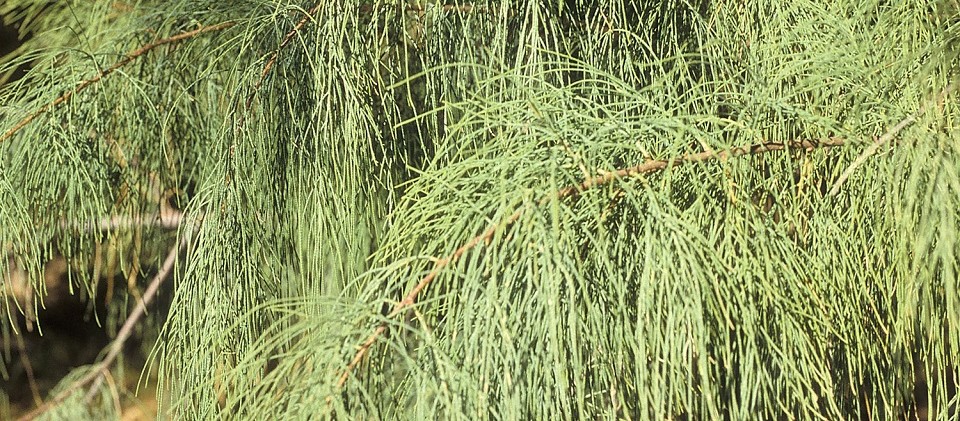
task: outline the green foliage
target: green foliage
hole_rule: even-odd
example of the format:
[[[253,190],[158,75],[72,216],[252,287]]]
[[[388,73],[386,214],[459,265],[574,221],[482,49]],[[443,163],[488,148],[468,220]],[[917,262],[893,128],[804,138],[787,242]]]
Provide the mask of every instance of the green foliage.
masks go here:
[[[956,373],[960,358],[960,136],[956,95],[958,4],[954,1],[594,1],[414,2],[322,2],[301,28],[298,24],[313,5],[284,1],[48,2],[22,0],[0,7],[5,18],[25,20],[36,37],[23,47],[32,68],[27,77],[0,90],[0,129],[7,129],[140,46],[176,33],[229,21],[236,25],[152,50],[32,121],[0,145],[0,245],[38,280],[43,260],[60,253],[80,263],[74,282],[93,295],[98,279],[85,270],[97,245],[136,249],[142,265],[158,265],[175,240],[148,227],[107,232],[76,229],[72,222],[159,212],[172,201],[198,229],[177,270],[174,300],[151,359],[160,375],[162,413],[177,418],[307,419],[318,414],[347,418],[697,419],[901,417],[911,406],[916,369],[926,371],[931,414],[956,418]],[[843,145],[713,159],[615,180],[570,196],[556,193],[566,187],[650,160],[759,144],[842,138]],[[844,181],[839,176],[879,136],[907,118],[908,125]],[[347,369],[362,343],[380,326],[387,326],[356,368]],[[388,314],[425,276],[433,279],[408,308]],[[118,272],[140,271],[129,255]],[[121,307],[112,311],[112,324],[128,313]],[[59,409],[81,408],[85,401],[74,399]],[[23,309],[11,301],[5,310],[12,316]],[[460,255],[457,250],[476,239],[481,242]]]

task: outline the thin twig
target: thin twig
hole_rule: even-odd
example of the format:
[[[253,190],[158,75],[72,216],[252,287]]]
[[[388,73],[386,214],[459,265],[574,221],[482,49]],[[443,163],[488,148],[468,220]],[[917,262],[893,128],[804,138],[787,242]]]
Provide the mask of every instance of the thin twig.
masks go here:
[[[95,392],[103,380],[104,375],[123,349],[125,343],[132,334],[135,326],[146,313],[146,306],[150,304],[155,297],[160,286],[169,276],[173,270],[178,256],[188,243],[191,236],[186,232],[179,244],[170,251],[159,271],[150,283],[141,300],[128,317],[115,338],[108,347],[108,352],[104,359],[100,362],[86,375],[72,384],[59,394],[18,419],[22,421],[31,420],[54,408],[78,390],[89,384],[94,383],[86,396],[88,400]]]
[[[286,34],[277,49],[271,55],[265,64],[259,77],[245,101],[243,111],[245,113],[240,115],[236,126],[237,130],[243,127],[246,123],[246,118],[247,114],[252,113],[252,108],[253,102],[259,92],[269,73],[272,69],[279,57],[280,53],[299,32],[314,16],[319,9],[324,3],[320,1],[308,10],[305,16],[295,25],[293,29]],[[229,147],[229,155],[232,159],[234,152],[234,146]],[[225,183],[229,184],[231,179],[229,175],[225,179]],[[221,213],[224,207],[221,203]]]
[[[109,231],[139,227],[158,227],[168,229],[175,229],[180,226],[184,216],[180,211],[170,210],[171,211],[156,213],[150,213],[142,215],[126,216],[111,216],[97,220],[73,223],[65,221],[61,223],[61,229],[75,229],[79,231]]]
[[[472,3],[463,3],[459,5],[449,5],[438,6],[442,12],[453,13],[470,13],[476,11],[489,11],[490,9],[484,6],[476,6]],[[414,12],[420,15],[423,15],[429,10],[428,7],[409,6],[403,7],[403,11]],[[365,4],[359,7],[360,13],[365,15],[373,13],[376,9],[376,6],[369,4]],[[436,6],[428,4],[428,6],[432,8]]]
[[[757,155],[770,152],[792,149],[804,149],[808,150],[841,146],[846,142],[842,138],[830,138],[823,140],[804,140],[789,142],[771,142],[729,149],[718,152],[712,151],[684,155],[678,158],[670,160],[653,159],[636,166],[607,173],[561,189],[545,197],[539,201],[540,206],[553,199],[562,199],[576,196],[587,190],[607,184],[615,180],[660,171],[672,166],[674,167],[697,162],[720,160],[745,155]],[[387,318],[394,317],[415,304],[420,292],[438,276],[441,270],[456,260],[468,251],[483,243],[491,241],[499,227],[507,228],[519,219],[524,210],[519,209],[499,223],[491,225],[481,234],[468,241],[450,255],[436,261],[432,270],[414,286],[400,302],[396,303]],[[339,377],[336,385],[339,390],[345,384],[354,368],[360,363],[376,341],[388,328],[387,323],[381,323],[367,339],[361,344],[350,362]],[[328,396],[327,403],[332,402]]]
[[[909,125],[916,121],[919,113],[909,116],[905,118],[881,136],[877,138],[868,148],[851,163],[835,182],[827,195],[832,196],[837,195],[841,187],[848,178],[873,155],[878,151],[880,147],[884,145],[891,140],[901,131]]]
[[[29,387],[33,397],[35,405],[41,405],[43,401],[37,384],[31,361],[27,355],[26,345],[21,334],[14,334],[19,352],[19,356],[24,368],[25,373],[27,377]]]
[[[260,76],[254,86],[252,91],[248,97],[245,104],[245,110],[249,110],[256,95],[262,86],[267,76],[278,59],[280,53],[299,32],[304,27],[308,21],[312,19],[324,2],[319,2],[308,10],[305,16],[296,24],[292,30],[287,33],[276,50],[272,54],[265,64]]]
[[[881,136],[872,144],[851,163],[835,182],[828,194],[830,196],[836,196],[839,192],[842,186],[856,170],[860,167],[884,145],[892,140],[900,132],[912,123],[916,122],[919,117],[923,115],[928,107],[924,103],[917,112],[906,117]],[[938,97],[938,103],[954,89],[954,84],[949,84],[941,93]]]
[[[70,100],[73,96],[89,86],[94,84],[123,66],[133,61],[153,49],[160,46],[181,41],[204,33],[222,30],[234,26],[236,22],[225,22],[216,25],[208,26],[185,32],[166,38],[155,41],[126,54],[124,58],[108,68],[102,71],[96,76],[82,82],[74,89],[65,93],[51,102],[43,106],[36,111],[24,118],[0,137],[0,144],[13,136],[40,115],[47,112],[57,106]]]
[[[101,379],[105,379],[110,390],[110,394],[113,402],[115,411],[117,414],[121,414],[123,410],[122,405],[120,401],[120,390],[112,374],[108,371],[104,371],[104,375]]]

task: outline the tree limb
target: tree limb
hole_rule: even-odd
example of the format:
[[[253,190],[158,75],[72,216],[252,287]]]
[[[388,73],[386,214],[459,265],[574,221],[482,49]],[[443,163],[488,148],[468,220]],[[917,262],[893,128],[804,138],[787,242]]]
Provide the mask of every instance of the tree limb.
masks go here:
[[[69,222],[65,221],[61,223],[61,229],[75,229],[81,231],[107,231],[137,227],[147,227],[154,226],[167,229],[177,229],[181,224],[184,217],[181,211],[174,210],[170,210],[165,212],[142,214],[144,215],[124,216],[117,215],[102,218],[98,220],[91,220],[83,222]]]
[[[618,179],[657,172],[672,166],[678,166],[698,162],[726,159],[746,155],[757,155],[770,152],[792,149],[804,149],[808,150],[841,146],[845,143],[844,139],[835,137],[823,140],[803,140],[787,142],[767,142],[744,147],[738,147],[717,152],[711,151],[685,155],[671,160],[654,159],[635,166],[611,172],[585,180],[579,184],[568,186],[540,200],[537,204],[542,205],[554,198],[561,199],[576,196],[587,190],[607,184]],[[498,227],[508,227],[518,220],[522,213],[522,209],[516,211],[501,222],[491,226],[481,234],[468,241],[450,255],[436,261],[432,270],[413,287],[403,299],[395,305],[387,317],[391,318],[415,304],[420,292],[433,281],[442,269],[479,244],[491,241]],[[881,137],[853,162],[835,183],[829,194],[835,195],[843,183],[849,176],[884,144],[890,140],[925,112],[926,107],[922,107],[919,111],[901,121]],[[389,328],[382,322],[360,346],[352,359],[338,379],[337,389],[341,388],[347,381],[352,371],[363,359],[377,339]],[[944,89],[939,98],[941,100],[954,89],[955,84],[950,84]]]

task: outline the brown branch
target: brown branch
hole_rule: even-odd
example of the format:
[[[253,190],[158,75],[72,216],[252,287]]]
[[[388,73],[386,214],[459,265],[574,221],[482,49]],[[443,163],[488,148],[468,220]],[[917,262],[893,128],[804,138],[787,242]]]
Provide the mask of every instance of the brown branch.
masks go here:
[[[248,97],[245,104],[245,109],[249,110],[256,95],[262,86],[267,76],[278,59],[280,53],[299,32],[304,27],[308,21],[312,19],[324,2],[319,2],[308,10],[305,16],[296,24],[292,30],[287,33],[276,50],[272,54],[265,64],[260,76],[254,86],[252,91]]]
[[[470,13],[476,11],[489,11],[489,8],[482,6],[476,6],[471,3],[465,3],[458,5],[445,5],[439,6],[441,11],[449,13]],[[408,6],[403,7],[403,11],[414,12],[422,16],[427,12],[428,7]],[[371,4],[360,5],[359,12],[364,15],[373,13],[376,7]]]
[[[172,272],[178,256],[188,243],[191,236],[186,232],[179,244],[170,251],[156,276],[152,280],[144,294],[142,300],[128,317],[115,338],[108,347],[108,352],[102,361],[95,365],[93,369],[86,375],[72,384],[59,394],[18,419],[22,421],[31,420],[54,408],[78,390],[93,382],[93,385],[87,395],[88,400],[103,381],[104,375],[123,349],[126,340],[132,335],[134,327],[146,313],[146,306],[150,304],[155,297],[160,286],[169,276]]]
[[[21,334],[15,332],[14,336],[16,339],[20,361],[23,366],[28,381],[28,385],[34,400],[35,405],[42,405],[43,400],[38,387],[32,365],[28,355],[25,342]]]
[[[688,154],[672,160],[654,159],[632,167],[611,172],[588,179],[578,184],[566,187],[546,196],[537,203],[541,205],[553,199],[562,199],[576,196],[587,190],[608,184],[618,179],[657,172],[668,168],[692,163],[724,159],[746,155],[754,155],[790,149],[804,149],[808,150],[841,146],[846,142],[840,138],[831,138],[823,140],[804,140],[789,142],[771,142],[742,147],[738,147],[717,152],[710,151],[693,154]],[[499,223],[491,225],[481,234],[468,241],[447,257],[437,260],[432,270],[413,287],[402,300],[395,305],[387,317],[392,318],[416,303],[417,298],[424,288],[435,279],[443,268],[454,262],[468,251],[483,243],[491,241],[499,227],[507,228],[519,219],[524,209],[519,209]],[[345,384],[354,368],[359,364],[375,342],[388,328],[387,323],[381,323],[374,331],[359,347],[354,356],[337,380],[337,390]]]
[[[476,10],[483,11],[487,11],[487,8],[483,6],[474,6],[471,2],[459,5],[444,5],[439,7],[441,11],[449,13],[469,13]],[[425,7],[420,7],[408,6],[404,10],[415,12],[421,15],[425,14],[428,9]]]
[[[89,86],[94,84],[123,66],[133,61],[151,50],[160,46],[177,42],[205,33],[222,30],[234,26],[236,22],[226,22],[215,25],[208,26],[185,32],[166,38],[155,41],[126,54],[124,58],[108,68],[102,71],[96,76],[82,82],[74,89],[65,93],[51,102],[43,106],[36,111],[22,119],[12,128],[0,136],[0,143],[9,139],[39,116],[49,111],[55,107],[70,100],[73,96]]]

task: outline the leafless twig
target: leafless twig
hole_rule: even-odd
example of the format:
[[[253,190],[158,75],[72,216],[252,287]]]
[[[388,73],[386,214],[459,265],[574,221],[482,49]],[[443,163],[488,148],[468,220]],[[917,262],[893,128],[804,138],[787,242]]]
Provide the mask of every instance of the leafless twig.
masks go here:
[[[181,212],[172,210],[168,212],[150,213],[142,215],[126,216],[113,216],[91,221],[72,223],[66,221],[61,223],[61,229],[76,229],[80,231],[108,231],[138,227],[147,227],[154,226],[167,229],[175,229],[180,226],[184,216]]]
[[[172,249],[165,259],[159,271],[150,283],[142,299],[127,318],[117,335],[108,347],[106,356],[86,375],[72,384],[59,394],[20,418],[21,421],[31,420],[54,408],[78,390],[88,385],[93,384],[86,396],[88,400],[94,394],[103,380],[104,375],[122,351],[126,341],[132,334],[135,326],[146,313],[146,308],[155,297],[160,286],[172,273],[178,256],[186,247],[192,236],[188,233],[184,233],[183,237],[177,246]]]
[[[42,404],[42,398],[36,380],[32,365],[28,356],[25,342],[21,334],[14,334],[16,341],[21,362],[23,365],[25,373],[27,377],[29,387],[35,403],[37,405]]]

